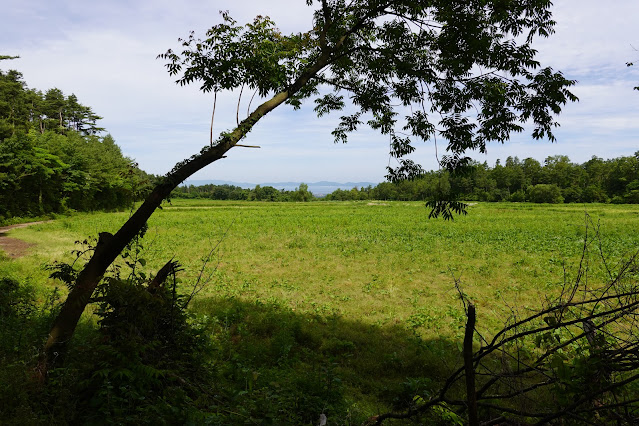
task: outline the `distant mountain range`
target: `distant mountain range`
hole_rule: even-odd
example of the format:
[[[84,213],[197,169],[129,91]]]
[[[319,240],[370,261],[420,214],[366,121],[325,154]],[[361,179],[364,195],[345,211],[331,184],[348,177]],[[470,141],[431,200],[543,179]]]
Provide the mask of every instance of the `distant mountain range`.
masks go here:
[[[321,181],[319,182],[309,183],[303,182],[308,185],[309,191],[313,193],[316,196],[322,196],[333,192],[338,189],[349,190],[355,187],[359,188],[369,186],[369,185],[374,186],[378,184],[370,182],[348,182],[344,183],[325,181]],[[248,189],[252,189],[259,184],[252,183],[227,181],[221,180],[187,180],[182,184],[187,186],[190,185],[198,186],[210,184],[219,185],[232,185]],[[298,188],[301,182],[267,182],[265,183],[259,183],[260,186],[271,186],[279,190],[287,190],[289,191]]]

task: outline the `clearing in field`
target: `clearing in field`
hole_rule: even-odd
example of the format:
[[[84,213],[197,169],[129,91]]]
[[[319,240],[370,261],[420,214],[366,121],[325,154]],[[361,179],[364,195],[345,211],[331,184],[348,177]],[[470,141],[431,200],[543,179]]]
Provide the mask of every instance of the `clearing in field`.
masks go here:
[[[544,298],[554,294],[575,266],[582,252],[587,220],[601,229],[603,250],[610,259],[617,259],[638,245],[639,235],[631,230],[639,228],[639,212],[634,205],[582,205],[546,206],[510,203],[491,204],[481,203],[470,207],[470,214],[450,222],[427,219],[427,212],[422,203],[392,202],[375,204],[354,202],[276,203],[198,201],[175,200],[154,214],[150,221],[141,256],[147,261],[144,269],[152,273],[173,257],[185,267],[181,277],[185,292],[200,275],[207,282],[197,299],[226,298],[282,305],[296,312],[338,317],[373,325],[399,325],[416,331],[424,338],[438,336],[459,337],[464,315],[454,280],[460,281],[462,290],[477,304],[481,327],[498,328],[513,309],[537,308]],[[31,245],[27,256],[10,262],[2,261],[2,267],[54,285],[41,266],[57,260],[70,260],[74,242],[103,231],[115,231],[129,213],[96,213],[79,215],[11,231],[9,235]]]
[[[149,277],[172,257],[184,266],[176,285],[182,294],[191,294],[195,282],[203,284],[191,303],[185,344],[164,346],[166,351],[129,345],[129,338],[137,339],[148,315],[163,307],[144,287],[137,297],[130,281],[110,292],[126,301],[119,310],[95,303],[86,311],[77,331],[56,395],[67,395],[65,380],[75,384],[77,372],[91,372],[91,401],[56,399],[54,407],[61,413],[92,412],[95,403],[106,411],[119,397],[126,406],[132,394],[148,398],[147,382],[159,392],[181,393],[185,382],[176,382],[171,375],[175,369],[206,385],[188,390],[195,400],[186,405],[195,412],[213,419],[222,412],[222,424],[244,424],[250,419],[276,419],[278,424],[316,424],[318,413],[325,413],[333,424],[361,424],[372,415],[407,408],[428,400],[461,365],[466,315],[459,293],[471,298],[478,310],[477,331],[489,339],[516,311],[523,315],[538,311],[545,299],[558,295],[565,282],[573,282],[580,260],[588,263],[588,286],[608,282],[607,268],[612,270],[638,246],[639,209],[631,205],[548,205],[480,203],[469,207],[469,214],[451,222],[427,219],[428,211],[421,203],[401,202],[374,203],[352,202],[273,203],[192,201],[177,200],[153,214],[145,237],[130,252],[134,257],[119,260],[121,278],[129,275],[126,260]],[[4,331],[14,362],[4,370],[4,381],[24,382],[22,354],[36,352],[49,326],[48,312],[55,312],[55,299],[67,288],[49,278],[45,267],[55,261],[74,262],[73,250],[85,250],[90,242],[75,244],[104,231],[114,231],[127,219],[129,212],[81,214],[7,231],[8,236],[28,243],[27,255],[16,259],[0,258],[0,276],[12,277],[39,295],[38,315],[29,321],[19,319]],[[32,397],[27,390],[0,395],[15,406],[26,407]],[[428,421],[451,421],[451,414],[440,404],[426,413]],[[502,362],[487,357],[476,370],[491,371]],[[531,394],[535,407],[546,408],[545,390]],[[463,399],[465,394],[458,382],[450,392],[454,399]],[[96,326],[96,321],[108,321],[108,315],[124,315],[120,320]],[[582,259],[587,231],[591,256]],[[161,357],[176,350],[177,365]],[[531,354],[540,348],[534,341],[524,343]],[[118,346],[101,345],[107,335],[114,344],[124,335]],[[571,359],[581,362],[582,348],[576,348]],[[609,259],[606,265],[596,260],[600,251]],[[141,407],[158,410],[156,399]],[[154,374],[154,368],[169,369],[165,372]]]

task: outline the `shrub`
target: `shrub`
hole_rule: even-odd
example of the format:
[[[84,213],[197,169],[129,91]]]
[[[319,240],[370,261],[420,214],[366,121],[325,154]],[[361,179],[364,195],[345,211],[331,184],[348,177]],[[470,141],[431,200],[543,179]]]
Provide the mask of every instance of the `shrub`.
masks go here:
[[[569,203],[574,203],[582,201],[583,191],[579,187],[573,186],[567,187],[569,188],[564,188],[561,193],[564,199],[564,202]]]
[[[508,201],[513,202],[524,202],[525,200],[525,192],[522,190],[517,190],[516,192],[512,193],[508,199]]]
[[[582,194],[582,202],[596,202],[605,203],[610,201],[604,190],[600,187],[593,185],[588,185],[584,190]]]
[[[57,310],[58,293],[54,290],[38,307],[35,288],[10,277],[0,277],[0,424],[9,425],[42,424],[48,423],[47,417],[42,415],[45,405],[40,393],[34,399],[34,392],[38,392],[31,377],[33,363],[37,358],[38,351],[47,332],[50,320]]]
[[[198,417],[198,410],[194,401],[200,397],[198,385],[206,382],[208,376],[205,353],[209,346],[199,326],[193,324],[186,310],[188,300],[176,292],[175,286],[148,286],[148,280],[135,276],[126,279],[116,276],[107,278],[99,287],[96,299],[99,330],[93,342],[84,349],[90,352],[91,365],[81,365],[82,374],[78,384],[78,415],[81,422],[96,423],[185,424],[189,418]]]
[[[536,203],[563,203],[564,199],[562,195],[561,190],[557,185],[553,184],[538,184],[533,186],[529,186],[527,190],[527,200]]]

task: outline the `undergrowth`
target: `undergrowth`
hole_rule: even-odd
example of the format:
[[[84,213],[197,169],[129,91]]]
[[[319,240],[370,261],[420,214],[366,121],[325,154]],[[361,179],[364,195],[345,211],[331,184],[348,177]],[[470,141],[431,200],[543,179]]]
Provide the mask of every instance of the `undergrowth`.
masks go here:
[[[176,274],[180,266],[171,261],[170,273],[160,280],[143,271],[146,264],[139,238],[122,253],[121,260],[100,283],[92,301],[92,315],[85,318],[76,331],[64,367],[51,371],[45,383],[39,384],[32,373],[49,325],[59,306],[57,291],[49,295],[45,303],[37,302],[33,287],[9,278],[1,281],[0,316],[3,322],[0,424],[16,424],[317,424],[323,414],[333,424],[352,425],[363,423],[368,413],[410,406],[415,391],[424,391],[433,382],[421,377],[425,366],[433,363],[434,353],[413,331],[401,327],[383,328],[344,320],[338,316],[325,316],[296,312],[283,304],[244,301],[231,297],[192,299],[193,293],[181,293]],[[89,240],[80,243],[75,262],[54,264],[47,267],[53,277],[72,287],[82,258],[92,251],[96,242]]]
[[[95,300],[97,323],[85,321],[77,331],[65,367],[52,371],[45,386],[38,385],[30,375],[52,311],[36,307],[29,288],[11,280],[13,293],[3,293],[3,330],[12,330],[13,336],[20,336],[20,347],[3,348],[2,388],[0,392],[0,423],[5,424],[295,424],[316,424],[321,414],[326,415],[332,424],[352,425],[361,424],[369,413],[391,408],[400,409],[409,406],[415,393],[427,391],[433,384],[430,378],[422,377],[430,356],[417,338],[402,330],[383,330],[315,316],[298,315],[287,308],[276,305],[253,304],[231,299],[200,299],[190,311],[183,303],[186,297],[177,295],[167,285],[152,295],[144,281],[110,277],[104,281]],[[379,357],[390,344],[392,353]],[[7,337],[3,342],[16,341]]]
[[[154,284],[139,239],[130,246],[118,264],[100,284],[92,302],[91,314],[84,317],[70,346],[64,369],[53,370],[43,386],[33,380],[32,372],[51,320],[57,313],[59,294],[31,286],[29,279],[0,278],[0,424],[46,424],[274,424],[317,425],[323,414],[331,425],[360,425],[375,414],[407,411],[433,399],[446,379],[463,364],[460,341],[448,333],[422,333],[422,329],[437,330],[448,326],[447,320],[463,335],[465,314],[458,300],[450,300],[446,309],[436,309],[415,295],[404,302],[416,312],[405,321],[390,321],[374,324],[336,310],[303,310],[275,297],[251,299],[241,292],[218,291],[217,282],[193,299],[187,282],[180,283],[174,272],[159,286]],[[465,420],[463,410],[442,402],[412,420],[396,420],[397,424],[459,424]],[[53,275],[71,284],[79,264],[54,265]],[[380,301],[391,306],[384,288],[374,279],[355,289],[366,293],[379,292]],[[464,389],[453,385],[449,399],[463,403]],[[280,281],[277,288],[305,288],[302,281]],[[438,296],[425,289],[422,296],[430,300]],[[500,359],[487,358],[488,366],[499,365]],[[90,240],[77,254],[92,250]],[[529,343],[527,347],[534,351],[540,342]],[[575,368],[569,373],[580,374]]]

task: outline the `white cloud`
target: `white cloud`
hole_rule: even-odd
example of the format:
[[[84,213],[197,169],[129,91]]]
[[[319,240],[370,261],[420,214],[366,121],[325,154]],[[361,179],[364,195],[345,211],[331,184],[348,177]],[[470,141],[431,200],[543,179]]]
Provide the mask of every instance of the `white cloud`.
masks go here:
[[[556,31],[550,38],[537,40],[536,47],[540,53],[540,59],[545,63],[551,63],[554,67],[579,76],[597,74],[604,68],[622,68],[626,62],[632,58],[633,52],[631,45],[639,43],[636,27],[636,19],[639,14],[639,3],[635,0],[617,0],[604,3],[592,0],[564,0],[554,2],[553,10],[554,18],[557,22]]]
[[[208,1],[120,0],[109,2],[23,0],[7,0],[3,25],[0,29],[0,54],[21,54],[21,60],[1,64],[21,70],[29,86],[44,90],[56,86],[68,94],[75,93],[83,103],[104,117],[102,124],[112,133],[126,154],[136,158],[144,169],[154,173],[165,173],[177,162],[192,155],[208,142],[212,96],[199,93],[196,87],[177,87],[155,56],[170,47],[178,47],[176,39],[193,29],[200,33],[219,21],[218,9],[227,9],[238,22],[246,22],[258,14],[271,16],[284,33],[310,29],[312,13],[303,0],[275,0],[259,3],[243,0],[225,3]],[[489,145],[489,155],[476,157],[490,161],[510,155],[543,159],[548,155],[567,154],[575,161],[586,161],[592,154],[607,158],[634,153],[639,135],[639,93],[631,90],[639,81],[639,67],[626,68],[625,62],[639,59],[639,53],[632,50],[631,45],[639,46],[635,23],[639,10],[637,0],[617,0],[603,5],[593,0],[563,0],[554,6],[557,31],[555,35],[536,44],[542,63],[564,71],[566,76],[581,81],[574,91],[582,101],[567,106],[559,120],[563,126],[557,130],[558,143],[532,142],[529,135],[515,135],[511,143]],[[249,135],[246,144],[261,145],[262,149],[233,149],[228,158],[201,172],[196,177],[258,182],[280,180],[340,180],[367,181],[382,180],[388,160],[388,140],[367,129],[352,136],[348,145],[334,145],[330,133],[337,121],[337,115],[317,120],[309,104],[297,113],[287,106],[270,113]],[[219,95],[215,121],[216,133],[234,125],[237,93]],[[415,156],[429,168],[436,167],[433,143],[420,144]],[[241,111],[244,115],[249,95],[245,95]]]

